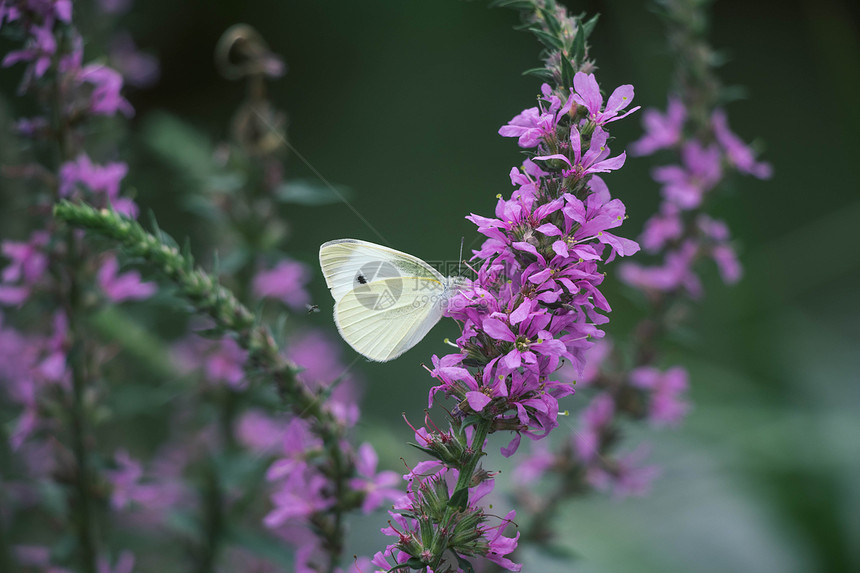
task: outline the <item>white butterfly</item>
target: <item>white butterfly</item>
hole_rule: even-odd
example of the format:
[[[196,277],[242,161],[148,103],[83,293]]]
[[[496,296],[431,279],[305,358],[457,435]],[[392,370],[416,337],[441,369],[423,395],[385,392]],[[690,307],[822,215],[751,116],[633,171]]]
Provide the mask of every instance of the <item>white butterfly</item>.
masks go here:
[[[441,318],[448,299],[456,293],[461,283],[461,277],[445,277],[421,259],[377,244],[353,239],[340,239],[321,244],[319,256],[321,268],[335,301],[334,320],[341,335],[352,348],[371,360],[383,362],[396,358],[417,344]]]

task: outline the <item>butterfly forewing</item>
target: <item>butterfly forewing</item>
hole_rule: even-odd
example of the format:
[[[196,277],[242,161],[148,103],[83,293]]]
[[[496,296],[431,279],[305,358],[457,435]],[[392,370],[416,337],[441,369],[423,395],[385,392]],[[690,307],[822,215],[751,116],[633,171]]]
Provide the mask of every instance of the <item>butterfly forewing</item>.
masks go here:
[[[432,278],[444,284],[444,277],[424,261],[411,255],[382,246],[367,242],[353,239],[341,239],[324,243],[320,248],[320,263],[327,284],[335,301],[339,301],[346,293],[358,286],[386,278],[401,277],[415,277]]]

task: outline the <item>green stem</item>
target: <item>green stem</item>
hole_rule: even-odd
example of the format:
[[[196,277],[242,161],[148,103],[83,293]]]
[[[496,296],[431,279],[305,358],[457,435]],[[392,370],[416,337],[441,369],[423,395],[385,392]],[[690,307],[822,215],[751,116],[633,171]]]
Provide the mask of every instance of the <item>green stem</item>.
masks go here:
[[[470,488],[474,473],[480,460],[485,454],[483,447],[492,425],[493,420],[481,418],[475,425],[471,445],[472,454],[460,469],[458,480],[454,488],[455,493],[465,488]],[[450,525],[457,509],[448,504],[439,523],[434,541],[435,559],[430,566],[434,571],[439,570],[440,564],[445,557],[449,539],[453,533],[450,529]]]
[[[221,330],[235,337],[239,346],[249,353],[245,366],[248,374],[270,381],[276,388],[282,400],[296,415],[309,421],[313,432],[323,440],[325,450],[330,462],[330,476],[340,501],[331,511],[334,522],[326,533],[326,549],[331,556],[332,568],[336,565],[343,546],[344,528],[341,515],[353,507],[343,502],[348,480],[354,473],[353,461],[341,449],[343,429],[334,416],[323,407],[324,397],[312,392],[296,379],[298,368],[283,357],[269,330],[240,302],[231,291],[218,283],[217,279],[195,266],[192,257],[145,230],[139,224],[107,209],[97,210],[88,205],[62,201],[54,206],[55,217],[74,226],[90,230],[115,241],[130,255],[141,258],[160,271],[179,288],[179,293],[201,312],[210,316]]]
[[[76,464],[74,481],[75,493],[74,502],[78,540],[83,570],[87,573],[97,573],[93,514],[90,496],[92,481],[90,474],[89,459],[86,443],[86,413],[84,404],[86,385],[86,350],[79,319],[80,295],[80,286],[75,272],[78,267],[77,246],[73,233],[69,231],[69,251],[67,264],[69,285],[67,308],[68,331],[71,347],[68,353],[69,364],[72,374],[72,397],[71,420],[72,447]]]

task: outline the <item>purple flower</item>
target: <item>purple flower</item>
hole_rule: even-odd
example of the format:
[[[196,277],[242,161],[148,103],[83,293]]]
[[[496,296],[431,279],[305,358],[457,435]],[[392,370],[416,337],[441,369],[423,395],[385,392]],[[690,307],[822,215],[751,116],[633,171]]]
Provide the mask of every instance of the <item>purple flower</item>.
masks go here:
[[[517,466],[513,472],[513,480],[520,486],[525,486],[531,484],[536,481],[556,464],[557,457],[545,444],[545,442],[536,442],[530,454],[526,456],[521,456]]]
[[[45,275],[48,265],[48,257],[45,251],[50,239],[48,233],[41,231],[36,231],[31,236],[28,242],[3,241],[0,245],[0,251],[9,261],[0,275],[0,304],[19,305],[28,299],[34,287],[40,283]]]
[[[101,10],[107,14],[120,14],[128,11],[133,3],[133,0],[98,0],[98,3]]]
[[[701,282],[692,269],[693,264],[700,253],[699,245],[691,239],[684,242],[679,249],[667,253],[662,265],[646,267],[632,262],[623,264],[619,271],[619,276],[625,283],[646,291],[655,291],[670,292],[678,290],[683,290],[694,299],[700,297],[702,292]]]
[[[595,128],[588,150],[582,155],[582,138],[579,131],[576,127],[572,127],[570,135],[571,148],[574,155],[573,163],[566,155],[558,154],[535,157],[534,160],[561,160],[571,168],[563,172],[565,178],[574,175],[578,178],[583,178],[587,175],[597,173],[605,173],[622,168],[626,159],[626,153],[622,152],[619,156],[608,158],[610,151],[606,144],[608,133],[599,127]]]
[[[258,409],[249,409],[244,412],[237,423],[235,432],[240,443],[252,450],[262,453],[270,453],[277,449],[282,443],[287,424],[282,419],[274,419]]]
[[[303,471],[307,466],[308,453],[319,449],[323,446],[321,440],[311,433],[307,422],[299,418],[294,418],[287,425],[285,430],[279,433],[279,438],[282,448],[279,456],[268,469],[266,476],[270,481],[289,477],[295,473]]]
[[[666,201],[661,204],[659,212],[651,217],[645,224],[640,240],[644,248],[650,252],[656,252],[663,248],[666,244],[681,237],[683,233],[683,225],[680,216],[680,209],[676,204]]]
[[[182,485],[172,476],[158,472],[153,473],[151,477],[144,475],[142,464],[133,458],[124,450],[119,450],[114,454],[115,469],[104,470],[104,476],[111,487],[110,503],[112,508],[117,511],[132,510],[136,515],[137,520],[153,524],[159,524],[176,505],[184,495]]]
[[[661,425],[678,426],[689,410],[689,405],[679,397],[688,389],[688,376],[686,370],[681,367],[673,367],[664,372],[652,367],[640,367],[630,372],[630,381],[633,386],[650,391],[650,409],[649,416],[654,425]]]
[[[338,421],[349,427],[353,426],[358,420],[360,414],[358,405],[360,393],[357,386],[358,380],[340,360],[342,347],[332,341],[330,337],[321,331],[311,330],[299,334],[292,338],[286,346],[286,357],[302,369],[296,378],[314,392],[334,385],[325,403],[325,408],[329,410]]]
[[[334,504],[335,500],[327,496],[326,492],[329,480],[308,465],[292,471],[285,479],[279,481],[277,488],[271,496],[271,500],[274,507],[265,517],[263,521],[268,528],[276,528],[296,519],[304,521],[313,514],[327,509]]]
[[[645,496],[649,491],[653,482],[661,473],[659,467],[652,465],[642,465],[642,461],[648,454],[648,448],[641,446],[635,450],[615,460],[610,468],[595,466],[589,469],[587,479],[596,488],[605,491],[612,491],[613,495],[618,498],[633,496]]]
[[[119,264],[115,256],[108,256],[103,262],[97,275],[99,285],[106,297],[113,302],[117,303],[127,300],[139,300],[151,297],[157,290],[156,284],[151,282],[142,282],[140,275],[137,271],[131,271],[118,275]]]
[[[111,566],[108,558],[104,556],[100,556],[97,560],[97,573],[132,573],[134,569],[135,559],[134,555],[129,551],[126,550],[121,552],[114,566]]]
[[[591,402],[581,416],[582,426],[580,430],[574,437],[574,447],[577,454],[582,461],[590,463],[596,459],[601,446],[600,437],[607,426],[611,424],[615,411],[615,403],[610,395],[604,393],[593,398]]]
[[[704,147],[694,140],[684,144],[681,151],[683,166],[673,165],[655,168],[652,173],[653,179],[663,185],[662,193],[666,200],[685,210],[697,208],[701,204],[704,194],[712,189],[722,179],[721,158],[719,149],[714,146]]]
[[[662,115],[657,109],[649,109],[644,112],[643,119],[645,130],[643,137],[631,145],[631,153],[640,156],[649,155],[660,149],[673,147],[681,141],[684,123],[687,117],[686,109],[680,99],[670,96],[666,113]]]
[[[30,74],[37,79],[43,76],[50,66],[57,47],[52,28],[52,22],[44,27],[35,26],[29,29],[31,36],[27,47],[21,50],[9,52],[0,63],[1,67],[8,67],[20,62],[32,62]]]
[[[553,94],[549,84],[543,84],[541,89],[543,94],[540,107],[529,108],[519,114],[499,130],[499,134],[504,137],[517,137],[519,147],[528,148],[536,147],[543,139],[554,136],[556,128],[563,117],[568,113],[573,102],[569,97],[564,105],[559,98]],[[544,106],[547,101],[550,106],[545,111]]]
[[[185,372],[197,369],[202,369],[207,381],[211,383],[224,384],[234,389],[239,390],[245,387],[245,380],[244,365],[247,358],[247,352],[241,349],[233,339],[225,338],[218,340],[207,340],[194,335],[175,345],[172,352],[172,357],[179,368]]]
[[[157,83],[160,75],[160,67],[158,59],[152,55],[144,53],[138,50],[129,33],[121,32],[112,39],[109,46],[109,56],[112,64],[122,76],[128,85],[141,88],[149,87]]]
[[[93,202],[97,205],[110,205],[118,212],[132,218],[136,218],[138,210],[136,205],[131,199],[119,196],[121,183],[127,173],[128,169],[125,163],[119,162],[102,165],[94,164],[86,154],[80,154],[77,159],[63,164],[60,169],[60,180],[59,191],[62,196],[69,197],[74,193],[77,185],[82,182],[91,192],[97,194]]]
[[[305,305],[309,303],[310,299],[306,286],[310,279],[310,273],[305,265],[296,261],[282,260],[272,269],[259,271],[253,281],[253,287],[254,295],[261,298],[276,298],[295,310],[304,309]]]
[[[499,525],[484,532],[487,537],[488,545],[486,556],[489,560],[506,569],[512,571],[521,571],[523,564],[516,564],[504,556],[513,552],[517,547],[518,540],[520,536],[519,530],[513,538],[503,536],[504,530],[512,523],[516,512],[512,510],[501,520]]]
[[[51,549],[48,547],[33,545],[18,545],[13,548],[14,552],[15,558],[19,565],[29,568],[38,568],[43,573],[73,573],[68,569],[51,564]]]
[[[128,117],[134,115],[134,110],[132,106],[120,93],[123,86],[122,76],[115,70],[103,64],[89,64],[81,69],[77,76],[78,82],[92,86],[92,90],[89,111],[96,115],[112,116],[119,112]]]
[[[584,72],[577,72],[574,77],[574,89],[576,93],[572,95],[572,99],[579,105],[585,107],[588,111],[588,118],[598,126],[621,119],[640,109],[639,105],[620,116],[619,113],[633,102],[634,94],[634,89],[632,85],[622,85],[615,89],[607,101],[606,106],[602,112],[603,99],[597,82],[593,74],[588,74]]]
[[[725,111],[717,108],[713,113],[711,119],[715,137],[727,155],[730,163],[741,172],[749,174],[761,179],[769,179],[772,175],[772,168],[769,163],[756,161],[753,151],[735,134],[729,129],[727,117]]]
[[[417,467],[405,477],[408,482],[407,493],[398,500],[390,514],[392,518],[388,527],[381,529],[385,535],[397,538],[397,541],[375,556],[371,563],[388,571],[391,566],[387,560],[392,559],[397,563],[404,563],[411,558],[427,563],[433,556],[436,535],[430,522],[431,516],[444,510],[448,502],[454,494],[453,487],[460,473],[455,469],[443,468],[429,474]],[[487,525],[489,517],[478,503],[494,488],[494,480],[489,479],[470,489],[466,507],[455,513],[446,525],[447,547],[441,547],[442,551],[449,549],[459,555],[481,555],[509,570],[518,571],[522,568],[505,557],[516,549],[519,533],[512,538],[502,535],[516,513],[511,511],[494,526]]]
[[[356,469],[361,477],[350,479],[350,487],[355,490],[364,492],[365,496],[361,508],[364,513],[369,513],[380,507],[385,499],[396,500],[403,496],[403,492],[395,487],[400,481],[400,477],[396,472],[388,471],[376,472],[378,457],[372,446],[365,442],[359,447],[356,460]]]
[[[707,252],[716,263],[723,281],[727,284],[734,284],[740,280],[742,273],[742,268],[734,249],[731,245],[728,227],[723,221],[715,220],[702,213],[696,221],[699,228],[708,242]]]

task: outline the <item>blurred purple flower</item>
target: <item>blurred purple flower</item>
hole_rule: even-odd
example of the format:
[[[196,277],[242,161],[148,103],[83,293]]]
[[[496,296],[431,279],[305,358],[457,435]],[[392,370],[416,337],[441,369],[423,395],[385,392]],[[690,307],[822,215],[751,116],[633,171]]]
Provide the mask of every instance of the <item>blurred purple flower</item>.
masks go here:
[[[40,568],[42,573],[73,573],[68,569],[51,564],[51,550],[49,547],[34,545],[18,545],[13,547],[14,556],[18,564],[26,568]]]
[[[661,205],[659,212],[646,221],[640,240],[644,249],[650,252],[656,252],[663,248],[666,244],[681,237],[683,233],[683,225],[680,216],[680,210],[678,206],[665,200]]]
[[[265,517],[263,521],[268,528],[277,528],[294,519],[306,520],[314,513],[325,510],[332,506],[336,501],[326,494],[328,479],[309,466],[296,467],[286,478],[279,481],[274,492],[271,496],[271,500],[274,507]]]
[[[120,14],[128,11],[131,7],[134,0],[98,0],[98,3],[101,10],[107,14]]]
[[[245,387],[244,365],[248,354],[231,338],[224,338],[217,340],[206,340],[194,334],[174,345],[172,352],[172,356],[178,368],[187,372],[200,368],[208,382],[218,384],[225,384],[231,388],[239,390]]]
[[[132,218],[136,218],[138,211],[137,205],[129,198],[120,196],[120,185],[127,173],[128,169],[127,165],[122,162],[108,163],[104,165],[94,164],[86,154],[80,154],[76,160],[64,163],[60,169],[60,176],[59,193],[65,197],[71,197],[77,185],[81,183],[98,196],[92,201],[96,204],[109,204],[118,212]]]
[[[689,410],[689,404],[681,399],[681,395],[685,393],[688,387],[688,374],[683,367],[677,366],[662,372],[654,367],[641,367],[633,370],[629,375],[632,386],[649,391],[650,400],[649,419],[656,425],[678,426]]]
[[[107,481],[111,486],[110,504],[115,511],[126,510],[132,510],[147,514],[149,521],[157,523],[163,519],[171,508],[175,506],[182,496],[182,487],[168,476],[154,475],[150,478],[144,476],[142,464],[133,458],[124,450],[119,450],[114,454],[115,469],[108,469],[103,472]]]
[[[19,305],[28,299],[33,289],[44,277],[48,267],[48,257],[45,251],[51,237],[44,231],[34,231],[28,242],[17,242],[5,240],[0,243],[0,251],[9,261],[0,275],[0,304],[13,305]]]
[[[716,146],[705,147],[694,140],[684,144],[681,150],[682,166],[672,165],[655,168],[652,172],[653,179],[663,185],[662,191],[665,199],[680,208],[687,210],[699,207],[705,194],[712,189],[722,179],[721,156],[719,150]]]
[[[158,81],[160,74],[160,65],[156,56],[139,51],[131,36],[125,32],[121,32],[114,36],[109,45],[109,57],[112,64],[122,76],[128,85],[140,88],[150,87]]]
[[[108,299],[115,303],[127,300],[139,300],[151,297],[157,290],[156,284],[151,282],[142,282],[140,275],[137,271],[131,271],[118,275],[119,264],[115,256],[108,256],[102,263],[97,274],[98,283],[103,292]]]
[[[730,129],[725,111],[717,108],[713,113],[711,119],[715,137],[725,152],[729,161],[738,171],[752,175],[760,179],[769,179],[772,175],[772,168],[769,163],[756,161],[754,152],[736,135]]]
[[[99,556],[97,560],[97,573],[133,573],[135,562],[135,558],[134,554],[127,550],[121,552],[114,566],[110,566],[110,560],[105,556]]]
[[[130,103],[120,94],[123,84],[123,79],[119,72],[103,64],[94,63],[84,66],[77,75],[78,82],[88,84],[93,87],[90,97],[89,111],[96,115],[112,116],[119,112],[128,117],[134,115],[134,110]]]
[[[294,310],[302,310],[311,299],[305,287],[310,279],[310,273],[307,267],[303,263],[287,260],[283,260],[274,267],[268,270],[262,270],[258,272],[253,281],[253,289],[255,297],[266,298],[275,298],[281,301]]]
[[[50,66],[57,47],[52,29],[53,25],[52,20],[43,27],[33,26],[29,29],[30,37],[27,47],[23,49],[7,53],[0,64],[3,67],[8,67],[20,62],[32,62],[32,68],[28,74],[37,79],[42,77]]]
[[[665,115],[656,109],[647,109],[643,115],[643,123],[645,130],[643,137],[631,145],[631,152],[638,156],[649,155],[658,150],[675,146],[681,141],[684,123],[687,117],[686,109],[683,104],[678,98],[669,96],[668,105]]]
[[[280,418],[272,418],[259,409],[249,409],[242,414],[236,425],[236,434],[240,442],[246,447],[254,451],[262,453],[273,453],[281,444],[288,424]]]
[[[699,255],[699,247],[695,240],[688,239],[676,250],[668,252],[662,265],[646,266],[630,262],[623,264],[619,270],[619,276],[625,283],[645,291],[653,291],[672,292],[681,290],[686,292],[691,298],[699,298],[702,293],[701,281],[691,267]]]
[[[574,449],[581,460],[587,464],[595,461],[601,447],[600,438],[606,427],[612,423],[615,412],[615,402],[609,394],[602,393],[592,399],[580,418],[582,425],[580,431],[574,435]]]
[[[647,495],[653,482],[661,473],[660,469],[653,465],[642,465],[643,460],[648,456],[648,448],[640,445],[637,449],[614,460],[612,469],[599,466],[590,467],[587,476],[588,480],[595,488],[605,491],[611,491],[615,497],[620,498],[633,496],[637,497]]]
[[[324,405],[339,421],[348,427],[353,426],[358,420],[360,413],[358,405],[359,395],[356,378],[341,361],[342,347],[334,342],[330,337],[321,331],[311,330],[295,335],[286,346],[286,357],[303,369],[298,375],[299,380],[314,392],[335,385]]]
[[[403,492],[395,487],[400,481],[400,477],[396,472],[388,471],[376,472],[378,457],[372,446],[368,443],[364,443],[358,449],[356,461],[356,469],[361,477],[351,479],[349,483],[352,490],[364,492],[365,496],[361,508],[364,513],[369,513],[380,507],[385,499],[396,500],[403,496]]]

